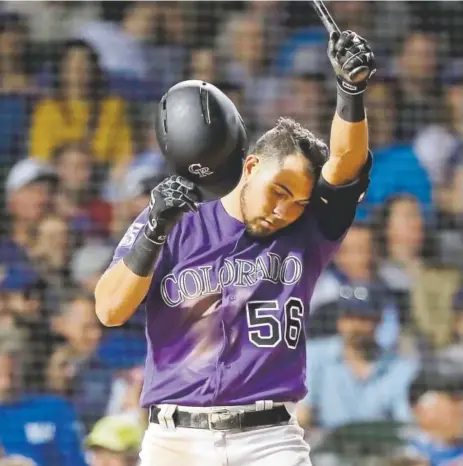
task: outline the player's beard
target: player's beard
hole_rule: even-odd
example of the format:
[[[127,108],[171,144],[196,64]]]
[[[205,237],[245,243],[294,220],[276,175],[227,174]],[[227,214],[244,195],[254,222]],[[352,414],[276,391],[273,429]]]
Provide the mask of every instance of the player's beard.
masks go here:
[[[249,213],[249,206],[252,201],[250,198],[249,187],[249,182],[244,184],[241,190],[240,197],[240,208],[243,221],[245,225],[246,231],[250,236],[257,238],[264,238],[269,236],[274,233],[274,230],[268,229],[262,224],[262,220],[266,217],[250,217],[248,213]]]

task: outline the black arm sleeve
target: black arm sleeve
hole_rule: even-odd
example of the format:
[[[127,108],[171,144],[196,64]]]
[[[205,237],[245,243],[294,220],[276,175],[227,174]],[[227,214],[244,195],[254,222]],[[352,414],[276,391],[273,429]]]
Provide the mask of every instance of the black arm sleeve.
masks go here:
[[[313,200],[313,206],[315,214],[320,230],[327,240],[335,241],[342,237],[351,225],[354,220],[357,206],[364,196],[370,183],[370,173],[372,165],[372,155],[369,150],[367,161],[362,169],[359,177],[354,181],[345,185],[334,186],[330,184],[321,176],[314,191]]]

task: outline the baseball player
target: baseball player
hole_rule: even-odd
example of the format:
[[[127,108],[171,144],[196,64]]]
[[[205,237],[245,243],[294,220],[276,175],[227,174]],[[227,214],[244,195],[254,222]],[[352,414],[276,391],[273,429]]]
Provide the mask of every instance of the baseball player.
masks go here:
[[[310,465],[309,448],[295,419],[295,404],[306,395],[304,325],[314,284],[341,242],[354,217],[357,205],[367,188],[371,163],[363,94],[375,69],[374,57],[365,39],[350,31],[330,34],[328,54],[337,78],[337,106],[332,125],[330,147],[291,119],[283,118],[257,141],[254,149],[248,153],[244,125],[234,105],[212,85],[196,81],[177,84],[161,100],[156,130],[164,153],[178,174],[166,179],[153,189],[150,203],[130,227],[117,248],[111,264],[96,287],[96,313],[105,326],[122,326],[144,300],[148,349],[141,405],[149,410],[149,423],[140,454],[142,466],[285,466]],[[222,192],[226,195],[208,202],[200,202],[217,196]]]

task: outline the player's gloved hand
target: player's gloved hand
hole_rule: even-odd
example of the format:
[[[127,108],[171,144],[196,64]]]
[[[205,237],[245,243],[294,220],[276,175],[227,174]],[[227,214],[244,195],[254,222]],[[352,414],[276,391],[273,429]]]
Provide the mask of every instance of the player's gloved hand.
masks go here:
[[[374,55],[366,40],[354,32],[348,30],[341,33],[335,32],[331,33],[329,41],[327,53],[338,80],[338,84],[343,91],[349,94],[359,94],[365,91],[369,79],[376,71],[376,67]]]
[[[149,207],[148,220],[145,226],[144,233],[149,240],[157,244],[163,244],[166,240],[169,233],[185,212],[193,211],[197,210],[195,202],[199,202],[199,196],[193,183],[180,176],[174,175],[165,179],[152,190]]]

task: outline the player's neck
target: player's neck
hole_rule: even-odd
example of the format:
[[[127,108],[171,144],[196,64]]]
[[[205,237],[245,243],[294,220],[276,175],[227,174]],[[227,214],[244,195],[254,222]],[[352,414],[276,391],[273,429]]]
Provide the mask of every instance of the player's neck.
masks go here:
[[[225,211],[233,218],[241,222],[244,221],[240,206],[241,181],[237,187],[228,194],[220,199]]]

